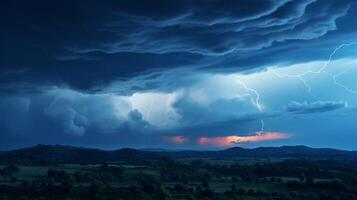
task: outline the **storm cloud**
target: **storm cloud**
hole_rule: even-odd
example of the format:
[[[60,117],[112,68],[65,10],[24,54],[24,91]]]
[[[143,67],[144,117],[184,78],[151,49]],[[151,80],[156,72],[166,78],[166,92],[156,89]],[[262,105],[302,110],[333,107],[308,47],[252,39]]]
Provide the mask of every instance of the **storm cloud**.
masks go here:
[[[130,79],[143,73],[149,73],[153,70],[159,70],[182,68],[221,71],[240,71],[276,62],[281,63],[302,59],[313,59],[321,56],[310,53],[306,56],[287,59],[283,54],[289,50],[306,52],[316,40],[323,40],[327,48],[332,46],[329,34],[339,29],[338,22],[342,23],[341,28],[347,29],[342,20],[350,12],[352,1],[324,0],[305,0],[297,1],[279,0],[258,1],[244,0],[223,2],[214,0],[203,3],[199,1],[154,1],[148,6],[146,1],[139,0],[131,1],[126,0],[114,1],[83,1],[79,0],[54,2],[40,1],[30,2],[17,0],[9,2],[2,2],[1,11],[2,26],[0,51],[2,51],[0,88],[2,92],[31,91],[42,85],[66,85],[79,90],[91,91],[101,89],[113,81]],[[352,29],[353,24],[349,24],[347,28]]]
[[[111,148],[122,146],[137,147],[159,146],[168,147],[178,145],[183,148],[201,148],[205,146],[216,146],[215,140],[232,145],[253,145],[257,140],[261,145],[280,144],[278,140],[284,139],[284,143],[304,143],[328,136],[324,124],[331,124],[327,131],[346,134],[355,132],[354,120],[356,112],[342,112],[347,105],[355,107],[357,90],[355,86],[357,37],[356,4],[353,0],[230,0],[226,1],[212,0],[149,1],[139,0],[68,0],[52,2],[43,0],[33,1],[15,0],[0,3],[0,20],[2,30],[0,34],[0,149],[31,145],[39,143],[56,143]],[[199,145],[199,138],[208,138],[209,145]],[[295,125],[298,120],[307,120],[308,126]],[[313,117],[320,112],[318,120]],[[343,126],[344,131],[336,129]],[[335,111],[331,116],[328,111]],[[305,73],[309,70],[315,73]]]

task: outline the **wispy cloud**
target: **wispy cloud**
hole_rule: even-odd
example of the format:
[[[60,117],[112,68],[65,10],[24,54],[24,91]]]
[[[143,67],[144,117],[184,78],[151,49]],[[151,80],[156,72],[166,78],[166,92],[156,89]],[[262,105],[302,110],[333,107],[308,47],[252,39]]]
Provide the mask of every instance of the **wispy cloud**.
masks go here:
[[[294,102],[290,102],[286,108],[286,111],[289,112],[299,114],[315,113],[320,112],[326,112],[339,109],[344,108],[348,106],[347,102],[339,101],[318,101],[309,103],[307,102],[298,102],[292,101]]]

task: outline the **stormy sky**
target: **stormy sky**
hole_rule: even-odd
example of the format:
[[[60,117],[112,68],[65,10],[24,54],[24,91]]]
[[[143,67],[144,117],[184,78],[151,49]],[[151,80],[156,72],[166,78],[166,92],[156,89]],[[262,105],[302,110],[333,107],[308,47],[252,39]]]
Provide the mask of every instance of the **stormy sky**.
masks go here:
[[[0,2],[0,150],[11,149],[39,144],[58,144],[113,149],[124,147],[142,148],[197,149],[220,149],[235,146],[247,147],[293,145],[306,145],[314,147],[327,147],[356,150],[357,132],[357,4],[354,0],[184,0],[177,1],[161,0],[90,0],[36,1],[14,0]]]

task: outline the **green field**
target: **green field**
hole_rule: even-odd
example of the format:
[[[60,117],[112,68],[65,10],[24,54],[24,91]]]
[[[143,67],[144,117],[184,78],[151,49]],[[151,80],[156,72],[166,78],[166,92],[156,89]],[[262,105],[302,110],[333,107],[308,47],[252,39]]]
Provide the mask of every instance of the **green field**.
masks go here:
[[[147,162],[136,164],[115,163],[99,164],[64,164],[28,165],[6,165],[0,166],[0,199],[253,199],[357,199],[357,172],[354,164],[337,161],[327,165],[323,162],[315,161],[293,161],[295,162],[261,160],[256,162],[252,160],[193,159],[187,160],[169,160],[153,162]]]

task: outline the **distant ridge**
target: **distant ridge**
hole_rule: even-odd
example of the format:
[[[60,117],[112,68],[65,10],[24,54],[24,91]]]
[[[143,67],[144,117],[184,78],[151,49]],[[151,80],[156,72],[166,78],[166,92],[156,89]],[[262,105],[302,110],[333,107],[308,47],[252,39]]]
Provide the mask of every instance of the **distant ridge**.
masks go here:
[[[138,150],[152,152],[172,152],[179,151],[181,150],[176,150],[161,148],[142,148],[140,149],[136,149]]]
[[[261,147],[249,149],[238,147],[233,147],[228,149],[215,151],[198,151],[192,150],[174,151],[163,149],[136,149],[126,148],[110,151],[97,149],[58,145],[35,145],[37,146],[9,151],[4,151],[0,153],[0,163],[17,163],[36,162],[71,163],[95,163],[121,161],[132,161],[156,159],[162,159],[162,157],[177,158],[268,158],[295,158],[318,159],[357,159],[357,151],[349,151],[327,148],[313,148],[301,145],[295,146],[267,147]]]

